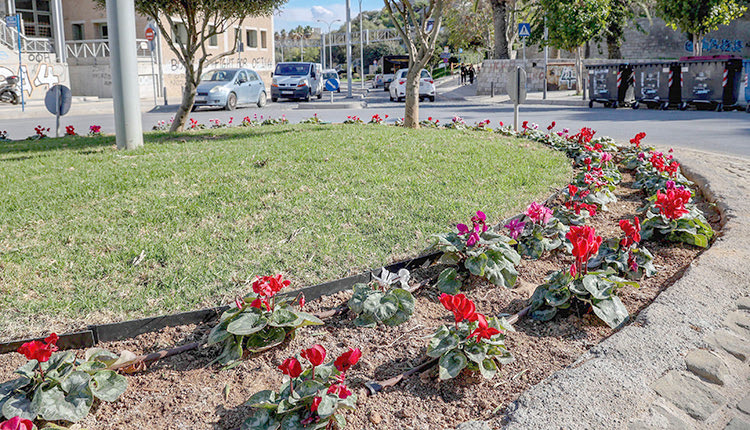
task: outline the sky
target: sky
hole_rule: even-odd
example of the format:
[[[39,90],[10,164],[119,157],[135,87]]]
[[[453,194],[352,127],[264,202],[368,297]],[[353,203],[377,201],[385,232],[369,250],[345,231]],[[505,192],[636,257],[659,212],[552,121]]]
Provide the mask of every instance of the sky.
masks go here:
[[[319,1],[299,0],[289,0],[281,9],[280,13],[274,17],[274,31],[279,31],[283,29],[288,30],[295,28],[299,25],[323,28],[324,33],[328,31],[328,25],[316,21],[319,19],[329,22],[336,19],[340,19],[340,22],[336,22],[330,27],[333,29],[338,28],[345,23],[346,15],[346,3],[342,0],[323,0]],[[379,10],[383,8],[384,4],[382,0],[362,0],[362,11],[375,10]],[[351,18],[354,19],[359,14],[359,0],[350,0],[351,6]]]

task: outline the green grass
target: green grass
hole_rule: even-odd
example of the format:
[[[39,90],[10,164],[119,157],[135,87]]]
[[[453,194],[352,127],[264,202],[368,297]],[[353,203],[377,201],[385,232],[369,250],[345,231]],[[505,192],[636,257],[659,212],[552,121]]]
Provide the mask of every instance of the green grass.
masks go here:
[[[0,312],[0,338],[25,335],[55,321],[99,322],[218,305],[247,290],[240,280],[281,271],[299,287],[356,273],[425,250],[431,234],[452,229],[456,222],[465,222],[476,209],[485,211],[493,223],[524,208],[530,201],[548,196],[550,187],[563,185],[572,172],[564,155],[525,141],[505,139],[491,133],[426,129],[414,130],[385,126],[291,125],[213,130],[171,136],[159,133],[147,134],[144,148],[129,152],[114,150],[114,137],[50,139],[0,144]],[[143,252],[144,259],[137,265],[131,263]]]

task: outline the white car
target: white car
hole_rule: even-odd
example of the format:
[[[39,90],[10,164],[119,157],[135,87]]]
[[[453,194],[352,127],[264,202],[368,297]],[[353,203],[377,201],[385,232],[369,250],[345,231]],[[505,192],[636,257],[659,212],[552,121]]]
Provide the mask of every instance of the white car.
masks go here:
[[[406,76],[409,69],[400,69],[396,74],[394,79],[389,86],[390,100],[393,101],[401,101],[405,99],[406,81]],[[435,90],[434,81],[430,73],[423,68],[420,73],[419,82],[419,97],[421,101],[426,98],[433,102],[435,99]]]

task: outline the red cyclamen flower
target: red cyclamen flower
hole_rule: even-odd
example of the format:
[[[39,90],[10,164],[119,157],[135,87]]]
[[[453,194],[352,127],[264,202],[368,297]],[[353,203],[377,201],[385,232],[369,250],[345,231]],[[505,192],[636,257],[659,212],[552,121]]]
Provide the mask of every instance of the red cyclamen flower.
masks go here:
[[[260,296],[271,297],[283,288],[291,284],[290,280],[284,280],[281,274],[278,274],[274,276],[269,276],[257,277],[256,281],[253,282],[252,287],[254,292]]]
[[[316,344],[310,348],[302,351],[301,356],[309,361],[315,367],[321,365],[325,359],[326,355],[326,351],[322,345]]]
[[[481,314],[477,314],[478,327],[469,335],[469,338],[476,336],[478,342],[482,339],[489,339],[493,336],[500,333],[500,331],[494,328],[489,327],[487,322],[485,316]]]
[[[334,384],[329,387],[326,394],[335,394],[341,399],[345,399],[353,393],[348,389],[346,385],[342,384]]]
[[[345,352],[338,357],[334,362],[334,366],[342,373],[348,371],[352,366],[358,362],[362,354],[360,348],[349,348],[349,351]]]
[[[627,248],[634,244],[640,243],[641,237],[640,232],[641,230],[639,217],[635,216],[633,225],[629,220],[620,220],[619,223],[620,228],[624,231],[626,237],[621,240],[621,246]]]
[[[443,293],[439,299],[446,309],[450,311],[454,314],[455,322],[456,324],[464,320],[472,321],[476,321],[478,317],[475,311],[476,309],[475,304],[470,300],[466,298],[464,294],[458,294],[454,296]]]
[[[566,238],[572,243],[573,247],[572,253],[576,259],[575,263],[571,267],[571,275],[575,277],[579,274],[585,273],[587,269],[586,264],[591,257],[598,252],[599,247],[602,241],[602,236],[595,236],[595,229],[589,226],[571,226],[570,231],[566,234]]]
[[[59,350],[55,343],[60,339],[54,332],[44,340],[44,342],[36,340],[25,343],[16,351],[19,353],[25,355],[28,360],[37,360],[39,363],[48,361],[52,353]]]
[[[686,189],[674,188],[676,189],[671,189],[662,194],[661,190],[657,191],[657,199],[655,205],[660,211],[661,214],[665,215],[668,219],[673,220],[677,219],[690,212],[685,208],[685,204],[688,203],[691,197],[691,192]]]
[[[1,423],[0,424],[0,430],[32,430],[34,427],[33,422],[27,419],[24,419],[18,416],[14,417]]]
[[[322,400],[322,398],[318,396],[317,395],[314,399],[310,409],[312,412],[316,412],[320,403]]]
[[[296,358],[292,357],[287,359],[278,367],[282,372],[282,373],[294,378],[298,377],[302,372],[301,364]]]

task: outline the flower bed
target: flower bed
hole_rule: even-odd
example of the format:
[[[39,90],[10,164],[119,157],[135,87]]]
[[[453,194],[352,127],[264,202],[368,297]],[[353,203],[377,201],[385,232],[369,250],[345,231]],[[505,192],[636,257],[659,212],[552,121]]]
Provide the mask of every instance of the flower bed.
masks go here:
[[[161,361],[147,370],[128,375],[129,387],[117,403],[101,403],[81,424],[93,428],[238,428],[255,409],[244,404],[252,395],[265,390],[282,391],[290,376],[306,378],[288,359],[301,351],[313,366],[325,362],[308,350],[317,343],[335,358],[355,347],[362,351],[361,359],[345,373],[347,388],[339,385],[320,396],[309,393],[299,420],[312,429],[319,422],[317,408],[323,404],[328,412],[338,400],[349,400],[349,389],[357,397],[356,410],[343,413],[349,428],[449,428],[469,419],[489,419],[500,425],[504,407],[530,386],[576,360],[579,355],[614,332],[626,319],[612,320],[593,309],[604,300],[569,284],[603,272],[592,263],[610,247],[626,259],[617,275],[639,278],[639,289],[623,282],[614,295],[632,317],[674,281],[696,256],[711,237],[708,223],[717,228],[717,216],[702,217],[709,206],[688,190],[689,183],[674,170],[661,169],[660,156],[646,157],[639,147],[616,153],[606,140],[594,141],[588,128],[573,136],[544,134],[529,126],[522,134],[566,151],[581,169],[579,185],[591,191],[586,196],[571,188],[553,202],[575,212],[575,198],[598,209],[584,219],[585,226],[573,228],[557,222],[551,209],[531,204],[524,222],[531,226],[510,225],[516,240],[488,234],[483,213],[477,213],[471,227],[459,223],[456,234],[442,236],[448,261],[412,272],[410,285],[414,286],[452,269],[461,285],[442,282],[466,296],[448,296],[431,286],[416,290],[410,303],[411,317],[400,324],[390,324],[393,313],[355,324],[354,313],[338,313],[324,319],[325,325],[288,324],[296,335],[272,349],[250,356],[226,371],[210,364],[221,355],[221,347],[207,347]],[[472,342],[497,339],[499,335],[514,361],[503,355],[497,375],[482,367],[482,360],[464,370],[441,364],[370,397],[364,384],[372,380],[385,380],[439,355],[464,354],[471,359]],[[128,350],[144,353],[185,343],[207,340],[215,324],[179,327],[101,346],[112,351]],[[546,297],[545,306],[555,307],[555,313],[530,314],[538,319],[521,319],[511,332],[497,329],[507,327],[494,321],[494,316],[519,312],[535,301],[550,272],[562,271],[573,294],[564,302]],[[502,287],[509,275],[494,279],[485,272],[490,257],[503,243],[532,251],[514,267],[514,289]],[[353,291],[345,291],[309,304],[296,303],[310,314],[338,308],[352,299]],[[260,284],[253,288],[256,295],[237,302],[236,307],[273,310],[274,303],[262,304],[283,286],[265,291]],[[0,356],[0,381],[12,379],[12,371],[26,361],[19,354]],[[656,272],[648,277],[634,258],[633,250],[648,247]],[[466,332],[460,348],[441,348],[439,344],[450,335],[451,327]],[[653,168],[652,176],[665,177],[664,189],[645,191],[645,171]],[[359,289],[357,294],[384,300],[393,289],[381,293]],[[634,216],[642,216],[647,213],[642,232],[636,231]],[[614,169],[613,154],[633,169]],[[639,240],[649,221],[652,225],[647,243]],[[497,264],[510,264],[515,258],[492,260]],[[372,306],[374,316],[385,311]],[[607,272],[599,280],[617,276]]]

